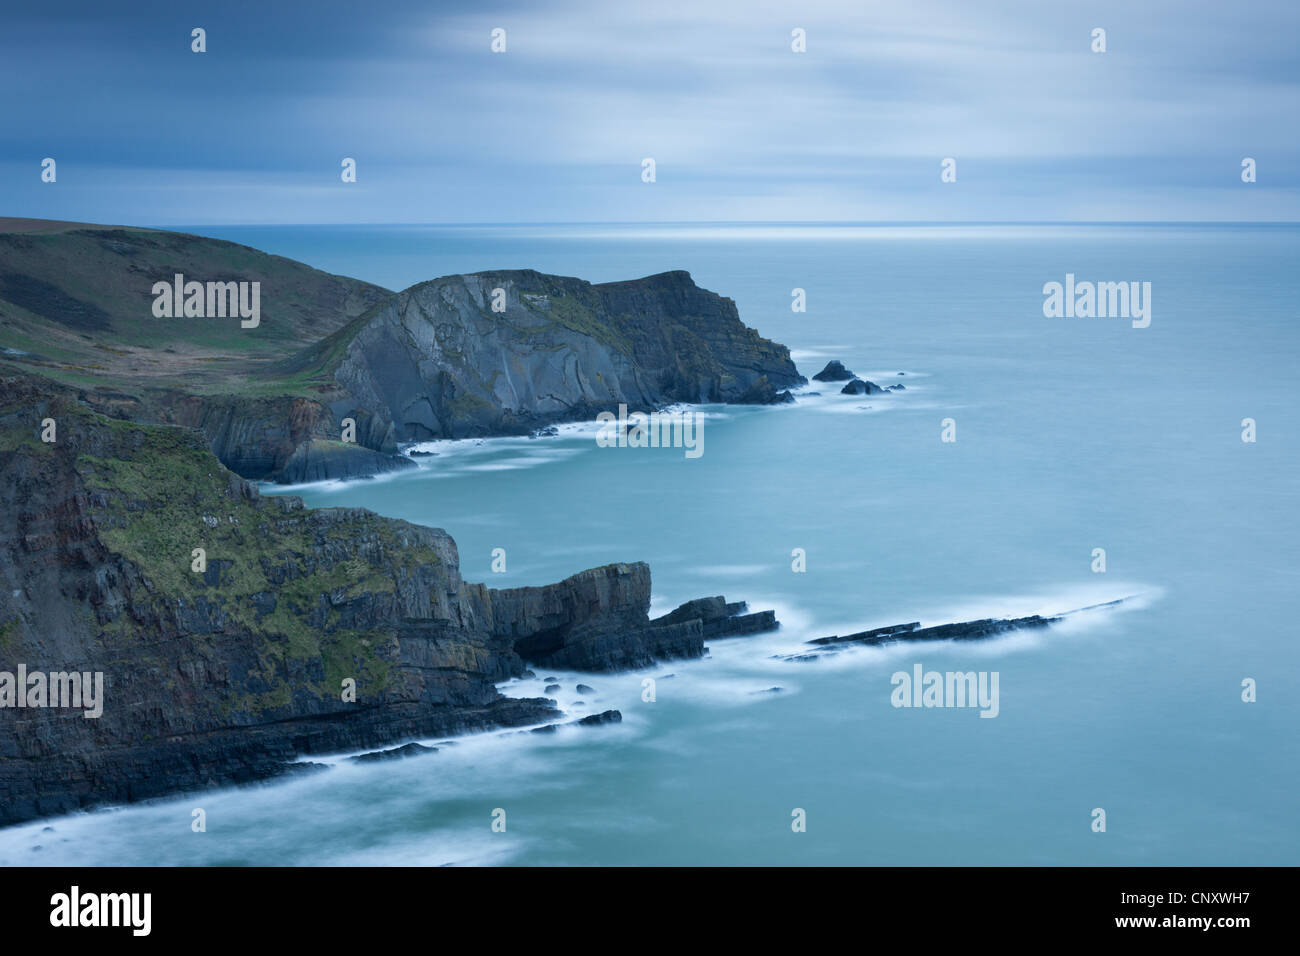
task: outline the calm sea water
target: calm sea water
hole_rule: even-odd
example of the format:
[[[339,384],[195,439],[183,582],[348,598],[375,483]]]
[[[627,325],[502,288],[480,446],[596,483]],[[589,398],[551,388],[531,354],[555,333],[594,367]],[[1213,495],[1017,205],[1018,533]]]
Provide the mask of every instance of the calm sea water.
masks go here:
[[[0,863],[283,864],[1300,864],[1296,600],[1300,545],[1296,472],[1300,230],[1289,227],[589,227],[199,227],[195,229],[395,288],[447,273],[520,266],[603,281],[687,268],[701,285],[735,299],[745,322],[790,347],[807,376],[833,357],[880,384],[904,382],[907,391],[885,398],[840,397],[836,386],[784,408],[708,408],[702,458],[667,449],[602,449],[580,428],[557,438],[440,445],[418,472],[384,480],[292,489],[313,506],[355,505],[449,530],[459,543],[464,576],[499,586],[546,583],[606,561],[648,560],[657,612],[710,593],[777,609],[785,627],[775,635],[714,643],[710,659],[615,675],[541,674],[503,687],[510,694],[540,695],[543,677],[561,677],[560,703],[575,715],[617,706],[623,725],[539,736],[482,734],[413,761],[334,768],[302,780],[71,817],[0,832]],[[1058,611],[1132,595],[1124,609],[1081,616],[1065,626],[976,645],[861,649],[807,664],[773,659],[809,638],[891,623]],[[1151,327],[1135,330],[1126,319],[1044,319],[1041,287],[1070,273],[1089,280],[1152,283]],[[919,663],[927,670],[998,671],[1000,714],[983,720],[975,709],[894,709],[890,675]],[[191,808],[207,810],[207,833],[190,832]],[[491,574],[492,549],[506,549],[507,573]],[[791,312],[793,288],[806,289],[807,313]],[[1241,441],[1243,418],[1257,421],[1258,442]],[[1258,702],[1241,701],[1243,679],[1257,681]],[[955,420],[957,442],[940,441],[942,419]],[[642,701],[642,678],[657,678],[655,702]],[[792,572],[792,549],[806,550],[807,572]],[[1093,808],[1107,811],[1106,833],[1091,830]],[[1107,572],[1093,573],[1093,548],[1105,548]],[[495,808],[506,810],[506,833],[490,829]],[[807,832],[792,832],[794,809],[806,811]],[[595,687],[578,705],[577,680]]]

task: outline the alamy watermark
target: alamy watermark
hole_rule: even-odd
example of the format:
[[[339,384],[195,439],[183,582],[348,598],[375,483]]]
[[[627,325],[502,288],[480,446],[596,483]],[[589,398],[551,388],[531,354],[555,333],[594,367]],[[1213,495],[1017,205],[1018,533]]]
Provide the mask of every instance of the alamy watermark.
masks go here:
[[[19,664],[16,673],[0,670],[0,708],[59,708],[82,709],[84,718],[97,719],[103,715],[103,672],[28,672],[26,664]]]
[[[153,284],[152,293],[155,297],[152,310],[156,318],[186,317],[203,318],[239,317],[241,327],[247,329],[256,328],[260,323],[260,281],[209,281],[205,283],[197,281],[185,281],[183,274],[174,274],[173,282],[160,281]]]
[[[891,704],[896,708],[925,707],[979,707],[981,718],[994,718],[999,714],[999,672],[950,672],[924,671],[920,663],[914,665],[912,672],[898,671],[891,676]]]
[[[1076,282],[1074,273],[1067,273],[1064,284],[1054,281],[1045,283],[1042,290],[1044,296],[1043,315],[1048,318],[1065,317],[1132,318],[1132,328],[1147,328],[1151,322],[1151,282]]]
[[[79,886],[73,885],[68,893],[56,893],[51,898],[50,926],[61,928],[96,927],[123,927],[131,929],[133,935],[139,937],[148,936],[151,931],[151,893],[102,893],[82,892]]]
[[[703,453],[703,415],[691,409],[673,409],[648,413],[636,412],[629,414],[626,404],[620,404],[617,417],[613,412],[605,411],[596,415],[600,428],[596,436],[596,442],[599,447],[664,448],[685,448],[685,458],[699,458]]]

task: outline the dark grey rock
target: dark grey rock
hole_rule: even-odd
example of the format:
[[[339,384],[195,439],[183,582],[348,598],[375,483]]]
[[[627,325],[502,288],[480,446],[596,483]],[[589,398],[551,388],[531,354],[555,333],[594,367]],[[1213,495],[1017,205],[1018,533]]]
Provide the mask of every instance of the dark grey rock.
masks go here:
[[[357,444],[315,439],[300,443],[275,477],[277,484],[292,484],[328,480],[345,480],[372,477],[376,474],[413,467],[415,463],[405,456],[380,453]]]
[[[727,603],[723,596],[715,596],[690,601],[651,622],[655,624],[684,624],[698,619],[704,639],[712,639],[760,633],[777,629],[779,625],[772,610],[750,614],[744,613],[749,608],[745,602]]]
[[[733,404],[764,405],[785,404],[794,403],[795,399],[789,390],[778,390],[765,376],[757,381],[733,400]]]
[[[1017,618],[994,618],[932,626],[923,628],[916,622],[881,627],[843,636],[834,636],[810,640],[805,643],[834,649],[838,645],[852,644],[881,645],[908,642],[947,640],[981,640],[1017,630],[1040,629],[1059,622],[1069,615],[1117,606],[1126,599],[1119,599],[1048,617],[1033,615]]]
[[[589,715],[578,720],[575,723],[582,726],[595,726],[621,722],[622,718],[621,712],[617,710],[607,710],[601,713]]]
[[[371,762],[384,760],[403,759],[437,752],[437,748],[426,746],[413,742],[399,747],[357,755],[349,759],[355,762]]]
[[[812,377],[814,381],[830,382],[847,381],[855,378],[854,374],[850,371],[838,360],[831,360],[821,371]]]
[[[874,383],[856,378],[855,378],[841,389],[841,394],[854,395],[863,395],[884,394],[885,390]]]

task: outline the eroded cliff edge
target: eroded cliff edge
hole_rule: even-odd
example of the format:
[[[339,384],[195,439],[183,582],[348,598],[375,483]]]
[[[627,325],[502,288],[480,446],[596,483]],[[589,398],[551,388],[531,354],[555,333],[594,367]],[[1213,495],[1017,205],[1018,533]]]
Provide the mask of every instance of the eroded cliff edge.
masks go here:
[[[455,542],[444,532],[354,509],[306,509],[297,498],[267,498],[218,462],[197,430],[135,423],[98,414],[70,390],[27,376],[0,373],[0,670],[103,672],[105,702],[98,720],[58,708],[0,708],[0,825],[109,802],[126,802],[197,787],[249,781],[280,774],[304,754],[372,747],[406,738],[536,722],[555,716],[549,700],[504,698],[493,683],[524,673],[528,661],[599,671],[703,654],[705,638],[775,627],[769,612],[752,615],[717,598],[692,603],[656,621],[649,620],[650,574],[644,563],[618,564],[587,570],[551,586],[497,590],[461,579]],[[343,700],[343,679],[356,680],[356,702]],[[193,549],[204,549],[206,569],[193,571]],[[52,420],[56,441],[42,441]]]
[[[645,412],[670,403],[762,403],[776,400],[778,391],[804,384],[785,347],[765,339],[742,323],[733,301],[698,287],[684,270],[632,281],[598,284],[525,270],[449,276],[415,286],[391,298],[310,350],[327,363],[344,394],[332,403],[334,410],[405,441],[521,433],[552,423],[590,419],[621,404]],[[284,366],[296,370],[308,357],[299,355]]]

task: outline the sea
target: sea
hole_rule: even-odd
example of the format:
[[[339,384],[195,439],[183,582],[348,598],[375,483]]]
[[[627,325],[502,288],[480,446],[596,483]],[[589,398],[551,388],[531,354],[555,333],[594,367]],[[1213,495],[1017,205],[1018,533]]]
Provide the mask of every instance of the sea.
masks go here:
[[[892,393],[849,397],[836,384],[810,383],[790,406],[699,406],[703,454],[691,458],[680,448],[600,447],[591,426],[563,427],[557,436],[427,443],[417,469],[379,479],[262,490],[300,495],[310,507],[358,507],[447,530],[458,543],[464,577],[500,588],[548,583],[608,562],[649,562],[655,614],[709,594],[778,612],[778,632],[711,642],[709,656],[616,675],[548,671],[500,685],[505,694],[554,697],[569,719],[618,708],[622,723],[542,734],[489,732],[458,738],[419,758],[358,764],[331,755],[328,770],[256,787],[223,789],[51,819],[0,831],[0,863],[88,865],[1251,865],[1300,863],[1300,492],[1296,468],[1300,421],[1300,226],[1202,224],[599,224],[495,226],[186,226],[396,290],[445,274],[523,267],[601,282],[687,269],[699,285],[735,300],[744,323],[786,346],[809,379],[832,358]],[[798,661],[809,639],[903,622],[930,624],[1067,611],[1122,599],[1049,627],[976,642],[859,647]],[[1046,285],[1138,282],[1150,319],[1045,315]],[[997,675],[996,717],[976,706],[900,706],[900,676],[931,672]],[[206,831],[191,828],[195,808],[204,810]]]

